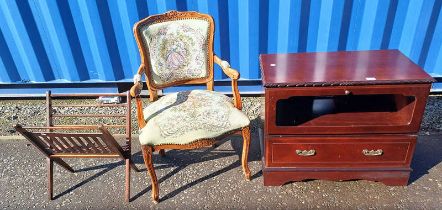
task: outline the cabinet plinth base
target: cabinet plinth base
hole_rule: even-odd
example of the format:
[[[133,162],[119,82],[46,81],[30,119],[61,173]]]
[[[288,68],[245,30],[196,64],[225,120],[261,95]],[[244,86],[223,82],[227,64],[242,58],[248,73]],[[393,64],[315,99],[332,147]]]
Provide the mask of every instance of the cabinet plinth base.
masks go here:
[[[407,186],[411,170],[410,168],[392,169],[384,169],[380,170],[374,169],[347,169],[343,170],[329,169],[317,170],[319,169],[309,169],[277,168],[276,170],[271,168],[263,168],[264,186],[279,186],[289,182],[295,181],[312,180],[316,179],[336,181],[357,180],[364,180],[381,182],[389,186]]]

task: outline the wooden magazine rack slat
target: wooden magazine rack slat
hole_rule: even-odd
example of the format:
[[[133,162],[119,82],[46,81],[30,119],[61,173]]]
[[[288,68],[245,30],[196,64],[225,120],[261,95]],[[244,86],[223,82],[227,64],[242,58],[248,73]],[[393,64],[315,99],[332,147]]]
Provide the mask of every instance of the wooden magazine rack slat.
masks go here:
[[[113,94],[103,94],[106,96],[118,96],[126,98],[126,102],[119,104],[102,104],[98,103],[95,105],[88,104],[82,105],[52,105],[52,100],[57,98],[88,97],[96,97],[102,95],[88,94],[83,95],[81,94],[52,94],[48,91],[46,95],[47,117],[47,126],[43,127],[23,127],[17,124],[14,128],[43,153],[47,157],[48,169],[48,196],[51,201],[53,198],[53,161],[70,172],[75,172],[73,168],[60,158],[118,158],[125,161],[126,168],[125,201],[129,203],[130,193],[130,168],[139,171],[133,163],[131,159],[131,97],[129,93]],[[53,117],[113,117],[122,118],[126,121],[124,125],[54,125],[53,121]],[[81,107],[79,106],[90,107],[126,107],[126,114],[112,115],[78,114],[53,115],[53,107]],[[107,127],[112,128],[125,127],[125,136],[126,140],[124,145],[120,145],[108,130]],[[77,131],[77,133],[69,132],[65,131]]]

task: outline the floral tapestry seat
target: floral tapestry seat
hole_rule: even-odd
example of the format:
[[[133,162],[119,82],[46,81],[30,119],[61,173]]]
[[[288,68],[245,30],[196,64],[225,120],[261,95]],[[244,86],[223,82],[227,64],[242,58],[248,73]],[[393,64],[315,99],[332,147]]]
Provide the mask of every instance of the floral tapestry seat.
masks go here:
[[[212,91],[204,90],[191,90],[167,95],[152,103],[144,109],[144,116],[147,123],[140,133],[140,143],[144,145],[184,144],[188,144],[201,139],[205,139],[214,138],[226,133],[248,126],[250,122],[247,116],[233,106],[231,99],[223,94]]]

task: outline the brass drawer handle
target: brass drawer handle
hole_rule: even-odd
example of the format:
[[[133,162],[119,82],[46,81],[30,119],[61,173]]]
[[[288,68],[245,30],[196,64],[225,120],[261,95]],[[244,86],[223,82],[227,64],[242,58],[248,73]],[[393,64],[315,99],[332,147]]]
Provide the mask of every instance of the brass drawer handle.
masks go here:
[[[313,149],[309,150],[296,150],[296,154],[300,156],[312,156],[316,154],[316,151]]]
[[[365,149],[361,151],[363,152],[362,153],[366,156],[379,156],[383,154],[383,150],[382,149],[372,150]]]

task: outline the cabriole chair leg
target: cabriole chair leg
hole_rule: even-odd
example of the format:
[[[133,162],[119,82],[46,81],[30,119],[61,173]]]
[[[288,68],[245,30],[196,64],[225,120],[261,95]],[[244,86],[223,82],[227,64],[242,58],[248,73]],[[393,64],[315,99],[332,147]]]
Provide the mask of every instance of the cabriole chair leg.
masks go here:
[[[250,170],[248,166],[248,157],[250,142],[250,130],[249,126],[242,129],[243,142],[242,161],[242,165],[243,171],[247,180],[250,180],[251,178],[251,174]]]
[[[152,161],[152,156],[153,150],[151,146],[142,145],[141,147],[143,155],[143,157],[146,167],[151,178],[152,186],[152,199],[154,203],[158,203],[159,201],[159,194],[158,183],[156,175],[154,169]]]

